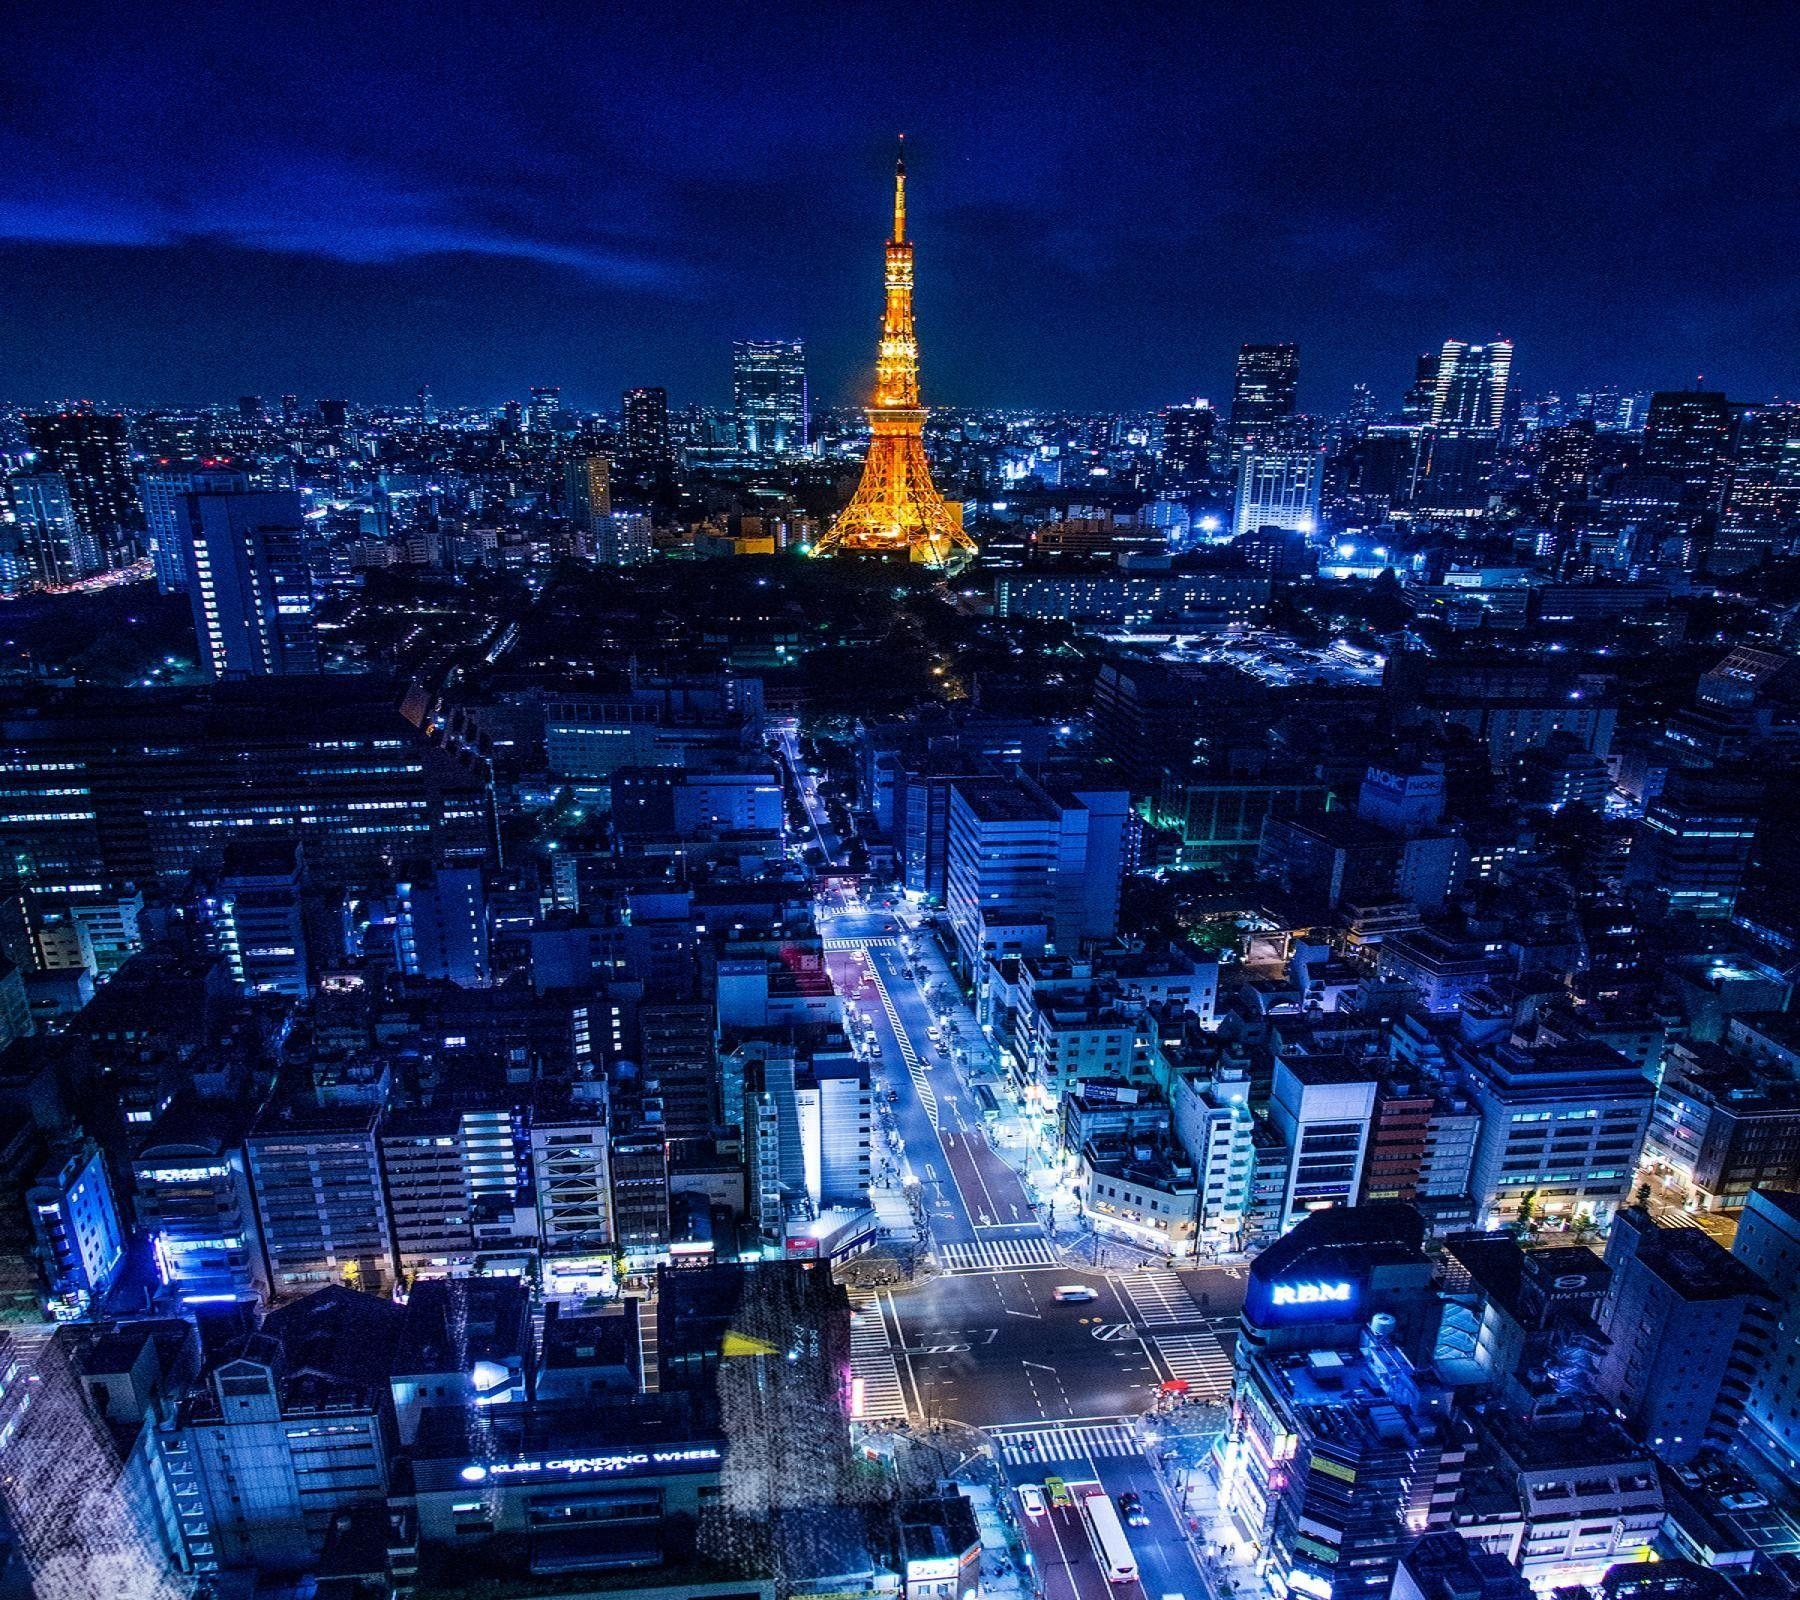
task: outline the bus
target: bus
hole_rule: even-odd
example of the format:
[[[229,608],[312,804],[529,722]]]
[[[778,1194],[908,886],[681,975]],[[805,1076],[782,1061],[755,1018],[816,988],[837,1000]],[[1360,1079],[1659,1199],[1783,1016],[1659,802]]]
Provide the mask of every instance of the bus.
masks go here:
[[[991,1087],[985,1084],[977,1084],[973,1091],[973,1098],[984,1119],[991,1121],[997,1119],[1000,1113],[999,1103]]]
[[[1139,1577],[1138,1565],[1109,1494],[1097,1484],[1082,1489],[1082,1505],[1086,1515],[1090,1536],[1101,1566],[1110,1582],[1115,1585],[1135,1583]]]

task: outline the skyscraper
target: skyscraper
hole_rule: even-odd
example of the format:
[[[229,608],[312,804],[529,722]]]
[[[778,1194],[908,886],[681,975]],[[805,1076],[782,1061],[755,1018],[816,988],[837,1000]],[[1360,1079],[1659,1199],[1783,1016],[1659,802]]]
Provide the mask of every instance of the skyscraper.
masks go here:
[[[138,503],[130,466],[125,419],[121,416],[77,411],[24,418],[29,446],[38,455],[37,467],[63,475],[76,518],[82,530],[94,540],[103,562],[109,564],[130,543],[130,534],[138,524]]]
[[[1177,487],[1194,487],[1206,483],[1210,472],[1210,457],[1217,417],[1209,403],[1197,402],[1192,406],[1171,407],[1164,415],[1162,466],[1165,478]]]
[[[806,449],[809,415],[804,342],[797,340],[747,340],[733,343],[733,400],[740,449],[749,454],[762,455],[798,453]]]
[[[1723,486],[1732,431],[1732,409],[1723,392],[1692,390],[1658,392],[1652,396],[1644,435],[1642,460],[1645,472],[1673,479],[1680,487],[1683,504],[1696,511],[1715,507]]]
[[[1232,534],[1252,533],[1266,526],[1308,533],[1316,530],[1323,470],[1323,455],[1304,431],[1288,429],[1283,436],[1259,440],[1254,436],[1237,451]]]
[[[1401,421],[1421,424],[1429,420],[1436,391],[1439,360],[1437,353],[1428,351],[1419,354],[1416,359],[1414,380],[1404,395],[1401,410]]]
[[[213,679],[220,679],[317,672],[319,667],[314,621],[315,603],[298,496],[290,492],[192,493],[181,498],[187,533],[191,581],[190,592],[202,662]]]
[[[820,543],[820,553],[907,554],[910,560],[940,568],[973,555],[975,543],[963,529],[960,506],[947,504],[933,482],[921,435],[927,411],[920,401],[918,344],[913,317],[914,247],[907,238],[904,155],[896,165],[893,230],[885,251],[885,304],[873,402],[866,410],[872,436],[857,492]]]
[[[1513,348],[1511,340],[1498,340],[1485,345],[1468,343],[1454,338],[1446,340],[1438,357],[1430,420],[1434,426],[1498,431],[1502,426]]]
[[[187,494],[245,492],[250,487],[247,475],[235,469],[188,461],[164,463],[144,473],[139,481],[147,533],[159,593],[167,594],[186,593],[189,587],[187,522],[182,501]]]
[[[560,386],[532,386],[530,393],[530,399],[524,413],[525,431],[535,438],[547,438],[554,433],[561,411]]]
[[[1237,358],[1230,421],[1231,431],[1235,439],[1245,439],[1272,425],[1278,424],[1295,415],[1299,367],[1298,346],[1293,342],[1242,345]]]
[[[596,519],[606,516],[611,511],[609,459],[603,455],[587,455],[571,459],[564,464],[564,496],[566,513],[585,534],[592,534]]]
[[[1731,482],[1726,503],[1726,521],[1738,526],[1786,532],[1800,525],[1800,403],[1791,402],[1752,409],[1740,419],[1733,455]]]
[[[41,472],[17,475],[10,483],[11,500],[22,543],[28,583],[42,586],[74,583],[101,570],[102,562],[97,542],[79,521],[66,477],[60,472]]]
[[[670,433],[667,391],[660,387],[641,387],[625,391],[622,398],[623,430],[623,468],[633,479],[649,479],[666,472],[673,462]]]

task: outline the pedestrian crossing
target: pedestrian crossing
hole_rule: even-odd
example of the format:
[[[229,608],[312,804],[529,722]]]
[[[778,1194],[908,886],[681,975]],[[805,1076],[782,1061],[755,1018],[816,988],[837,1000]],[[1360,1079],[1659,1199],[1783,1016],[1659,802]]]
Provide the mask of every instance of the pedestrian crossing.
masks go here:
[[[1140,1455],[1142,1447],[1128,1421],[995,1430],[989,1430],[1005,1464],[1012,1466],[1031,1464],[1047,1466]]]
[[[1209,1331],[1154,1336],[1152,1341],[1158,1355],[1172,1378],[1185,1381],[1190,1385],[1189,1392],[1205,1398],[1222,1398],[1231,1392],[1235,1376],[1235,1365],[1216,1335]]]
[[[1058,1266],[1061,1262],[1051,1242],[1043,1237],[1026,1237],[938,1245],[935,1251],[948,1271],[960,1273],[995,1272]]]
[[[873,1421],[900,1419],[907,1415],[904,1395],[885,1320],[878,1301],[872,1293],[853,1291],[850,1345],[852,1379],[860,1385],[855,1414],[858,1420]]]
[[[934,1128],[938,1127],[939,1117],[938,1104],[928,1076],[919,1061],[877,965],[871,961],[870,970],[876,990],[888,1019],[910,1077],[928,1118]]]
[[[1201,1313],[1177,1273],[1167,1268],[1143,1268],[1118,1274],[1116,1280],[1121,1285],[1140,1321],[1146,1327],[1174,1327],[1199,1321]]]
[[[821,940],[822,951],[826,953],[835,953],[880,948],[891,948],[896,946],[897,939],[890,937],[850,938],[828,937]]]

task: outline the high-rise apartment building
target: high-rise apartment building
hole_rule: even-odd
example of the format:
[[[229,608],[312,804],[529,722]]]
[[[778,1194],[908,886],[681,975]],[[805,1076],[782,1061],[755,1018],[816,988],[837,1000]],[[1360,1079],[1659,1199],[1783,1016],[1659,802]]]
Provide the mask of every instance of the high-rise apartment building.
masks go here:
[[[1295,415],[1299,369],[1298,345],[1293,342],[1242,345],[1236,363],[1230,425],[1233,438],[1240,440],[1254,437],[1258,431],[1281,423]]]
[[[143,473],[139,481],[148,541],[159,592],[165,594],[189,592],[189,527],[184,498],[195,493],[224,494],[247,492],[250,486],[248,476],[237,469],[192,461],[162,462]]]
[[[1272,436],[1274,430],[1266,430],[1237,451],[1232,531],[1234,536],[1272,527],[1307,534],[1317,527],[1323,471],[1323,454],[1303,435],[1285,442]]]
[[[641,387],[625,391],[622,398],[623,443],[622,464],[627,473],[636,479],[650,479],[668,471],[673,462],[667,391],[660,387]]]
[[[1503,424],[1513,348],[1511,340],[1499,340],[1486,344],[1473,344],[1453,338],[1446,340],[1437,359],[1430,420],[1434,427],[1499,431]]]
[[[302,1109],[291,1107],[265,1112],[245,1144],[273,1292],[278,1299],[301,1295],[335,1283],[345,1283],[371,1294],[384,1294],[393,1286],[393,1249],[377,1139],[379,1111],[360,1107]]]
[[[298,495],[284,492],[193,493],[181,498],[186,524],[191,599],[202,664],[214,680],[317,673],[319,660],[315,622],[316,601]]]
[[[80,581],[103,569],[101,546],[79,519],[66,477],[58,471],[17,475],[8,486],[23,559],[20,587],[65,585]]]
[[[797,340],[746,340],[733,343],[733,399],[740,451],[755,455],[797,454],[805,450],[808,439],[809,413],[804,342]]]
[[[28,443],[36,456],[36,468],[63,474],[75,516],[84,533],[93,539],[105,565],[119,564],[139,523],[138,499],[130,468],[130,451],[124,417],[80,410],[49,415],[28,416],[24,419]]]
[[[575,524],[586,557],[592,560],[595,547],[601,541],[604,520],[611,514],[610,460],[604,455],[590,454],[572,458],[564,463],[564,511]]]

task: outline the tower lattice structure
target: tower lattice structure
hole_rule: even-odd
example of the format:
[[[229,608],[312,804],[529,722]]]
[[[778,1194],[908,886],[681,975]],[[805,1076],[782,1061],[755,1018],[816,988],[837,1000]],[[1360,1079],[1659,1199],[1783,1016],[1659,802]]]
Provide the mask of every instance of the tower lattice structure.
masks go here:
[[[962,527],[960,508],[947,503],[934,484],[921,437],[927,410],[920,402],[918,343],[913,314],[914,249],[906,234],[906,176],[903,152],[896,166],[893,233],[885,249],[885,299],[873,402],[866,408],[871,438],[857,492],[818,546],[819,553],[905,554],[913,561],[939,568],[959,565],[975,553],[975,544]]]

